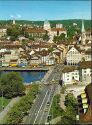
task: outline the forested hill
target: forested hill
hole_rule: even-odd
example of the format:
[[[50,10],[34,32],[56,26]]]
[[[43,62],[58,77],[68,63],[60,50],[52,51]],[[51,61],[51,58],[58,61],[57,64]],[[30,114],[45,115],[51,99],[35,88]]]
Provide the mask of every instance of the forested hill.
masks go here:
[[[72,19],[70,20],[51,20],[49,21],[52,27],[54,26],[55,28],[55,25],[59,23],[63,24],[64,27],[72,26],[74,22],[75,23],[77,24],[79,28],[81,28],[82,22],[82,20],[80,19]],[[29,25],[27,24],[31,25],[29,24],[34,25],[38,25],[43,26],[44,22],[45,21],[35,21],[21,20],[16,20],[16,24],[25,24]],[[91,24],[91,20],[84,20],[85,28],[85,29],[89,29],[92,28]],[[13,23],[12,22],[11,20],[4,21],[6,20],[0,20],[0,27],[5,25],[8,24],[8,25]]]

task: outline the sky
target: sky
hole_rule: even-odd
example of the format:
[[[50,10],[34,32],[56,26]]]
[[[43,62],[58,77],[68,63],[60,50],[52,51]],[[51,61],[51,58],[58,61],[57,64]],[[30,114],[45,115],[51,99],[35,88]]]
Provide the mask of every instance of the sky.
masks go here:
[[[53,0],[55,1],[44,0],[42,1],[34,0],[0,0],[0,20],[2,20],[13,19],[13,18],[21,20],[52,20],[56,20],[73,19],[91,19],[91,1],[87,0],[83,1],[84,0],[78,1],[80,0],[75,1],[75,0],[70,1],[70,0],[65,1],[61,0],[57,1]]]

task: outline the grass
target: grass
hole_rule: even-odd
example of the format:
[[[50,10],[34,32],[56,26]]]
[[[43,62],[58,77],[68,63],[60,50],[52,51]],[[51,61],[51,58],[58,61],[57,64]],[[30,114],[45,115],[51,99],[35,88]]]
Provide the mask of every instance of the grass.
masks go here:
[[[3,103],[4,108],[5,107],[9,104],[10,100],[11,99],[7,99],[3,97],[3,100],[2,97],[0,97],[0,111],[2,111],[2,101]]]

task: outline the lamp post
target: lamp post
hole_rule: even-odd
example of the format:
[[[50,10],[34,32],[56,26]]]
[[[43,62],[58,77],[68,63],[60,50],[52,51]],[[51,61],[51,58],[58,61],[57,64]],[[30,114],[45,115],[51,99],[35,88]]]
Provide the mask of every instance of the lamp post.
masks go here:
[[[2,92],[2,111],[4,107],[3,102],[3,89]]]

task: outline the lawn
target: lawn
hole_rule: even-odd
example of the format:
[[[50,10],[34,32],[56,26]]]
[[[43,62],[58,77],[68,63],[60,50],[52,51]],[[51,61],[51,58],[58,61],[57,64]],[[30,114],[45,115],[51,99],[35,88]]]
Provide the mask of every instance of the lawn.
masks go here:
[[[1,96],[0,99],[0,112],[2,109],[2,100],[3,102],[3,106],[6,107],[10,101],[12,99],[9,99],[3,98],[3,100]]]

